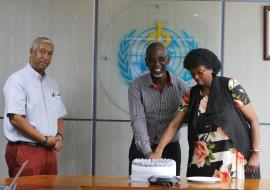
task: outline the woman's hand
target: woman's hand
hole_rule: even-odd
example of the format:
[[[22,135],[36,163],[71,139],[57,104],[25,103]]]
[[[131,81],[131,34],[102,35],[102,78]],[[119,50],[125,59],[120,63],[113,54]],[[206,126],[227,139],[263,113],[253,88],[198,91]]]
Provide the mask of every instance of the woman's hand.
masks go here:
[[[148,158],[149,159],[160,159],[162,155],[162,153],[158,153],[156,150],[155,152],[151,153]]]
[[[248,161],[247,165],[245,167],[245,172],[248,173],[256,173],[259,167],[259,162],[260,158],[259,156],[260,152],[253,152],[249,160]]]
[[[241,112],[247,121],[249,122],[251,130],[251,148],[259,150],[260,148],[260,125],[254,110],[254,109],[250,102],[249,104],[242,106],[239,108]],[[253,151],[251,156],[248,161],[247,165],[245,167],[245,172],[248,173],[254,173],[258,170],[259,166],[259,162],[260,156],[259,157],[260,152],[258,151]]]

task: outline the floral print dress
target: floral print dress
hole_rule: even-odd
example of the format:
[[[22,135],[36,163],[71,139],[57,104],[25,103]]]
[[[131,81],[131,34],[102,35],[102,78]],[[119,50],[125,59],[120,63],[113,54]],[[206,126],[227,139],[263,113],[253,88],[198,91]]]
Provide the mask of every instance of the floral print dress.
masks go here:
[[[196,136],[195,134],[196,141],[193,148],[194,149],[193,153],[191,150],[189,157],[187,176],[210,176],[222,178],[224,180],[229,180],[231,177],[241,179],[245,179],[244,167],[247,162],[244,157],[241,153],[237,151],[233,143],[221,126],[216,126],[209,124],[206,120],[202,119],[207,107],[208,100],[208,96],[201,96],[197,117]],[[251,102],[250,101],[245,91],[237,81],[233,79],[229,79],[228,88],[230,92],[236,106],[237,107],[243,106]],[[183,104],[179,109],[179,111],[187,111],[188,107],[189,99],[189,94],[186,94],[183,100]]]

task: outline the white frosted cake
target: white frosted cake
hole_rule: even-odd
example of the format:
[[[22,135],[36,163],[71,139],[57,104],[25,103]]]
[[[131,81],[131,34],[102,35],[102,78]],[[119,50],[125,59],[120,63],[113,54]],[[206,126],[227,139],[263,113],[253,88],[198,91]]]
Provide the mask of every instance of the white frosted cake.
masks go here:
[[[132,169],[130,179],[131,177],[131,181],[144,182],[148,182],[148,178],[152,176],[168,176],[166,177],[176,176],[176,163],[174,160],[170,159],[134,159],[132,163]]]

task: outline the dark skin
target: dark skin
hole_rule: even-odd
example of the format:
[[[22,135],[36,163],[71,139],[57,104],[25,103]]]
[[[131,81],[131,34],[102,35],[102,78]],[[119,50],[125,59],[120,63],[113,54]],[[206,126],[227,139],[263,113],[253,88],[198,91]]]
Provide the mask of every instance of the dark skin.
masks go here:
[[[177,112],[175,116],[166,129],[154,153],[150,154],[148,158],[155,159],[161,158],[163,151],[165,147],[171,140],[181,127],[184,121],[185,115],[186,117],[186,112]],[[251,135],[252,149],[260,149],[260,145],[259,134],[260,132],[259,127],[259,123],[255,112],[250,102],[249,104],[241,106],[239,109],[242,114],[249,123],[251,127]],[[200,85],[202,88],[201,92],[204,97],[209,95],[213,78],[213,70],[205,67],[204,65],[201,65],[191,70],[190,71],[191,75],[198,85]],[[254,151],[249,159],[245,168],[245,172],[250,173],[254,173],[258,170],[259,164],[259,152]]]
[[[37,71],[40,75],[44,75],[47,68],[50,65],[53,53],[53,48],[54,50],[53,44],[46,42],[43,42],[39,43],[37,48],[33,49],[32,47],[30,50],[29,62],[33,69]],[[11,124],[16,128],[25,136],[37,142],[42,143],[45,141],[45,136],[35,129],[35,127],[31,125],[25,117],[25,116],[20,115],[16,114],[9,114],[8,116]],[[60,151],[62,149],[63,145],[63,140],[61,136],[57,135],[56,137],[50,136],[48,136],[47,144],[51,147],[55,149],[56,151]],[[64,128],[64,120],[60,118],[58,120],[58,132],[62,134],[63,134]]]
[[[40,43],[38,47],[34,49],[32,48],[30,49],[30,53],[29,62],[32,67],[41,75],[44,75],[44,73],[48,66],[50,65],[53,54],[53,50],[54,50],[53,44],[49,43]]]
[[[167,85],[168,77],[166,73],[166,68],[170,61],[166,53],[166,49],[165,46],[161,45],[157,45],[159,46],[153,47],[148,49],[146,53],[147,53],[146,58],[146,64],[148,67],[150,71],[152,78],[152,79],[155,84],[159,84],[162,88],[162,89]]]
[[[165,46],[161,45],[163,44],[158,45],[158,46],[147,49],[146,55],[146,59],[145,60],[151,74],[151,75],[153,82],[153,83],[157,84],[163,89],[167,86],[168,82],[168,77],[166,73],[166,68],[170,61],[167,55]],[[150,152],[146,154],[146,158],[147,158],[153,153],[151,152]]]

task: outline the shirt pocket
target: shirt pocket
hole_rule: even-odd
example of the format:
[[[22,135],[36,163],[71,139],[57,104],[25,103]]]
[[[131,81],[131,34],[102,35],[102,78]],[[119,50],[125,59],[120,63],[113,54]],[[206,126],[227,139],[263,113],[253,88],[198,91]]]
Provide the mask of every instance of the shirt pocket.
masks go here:
[[[61,101],[61,97],[60,95],[57,95],[53,96],[49,99],[51,99],[50,102],[50,107],[55,117],[58,117],[60,111]]]

